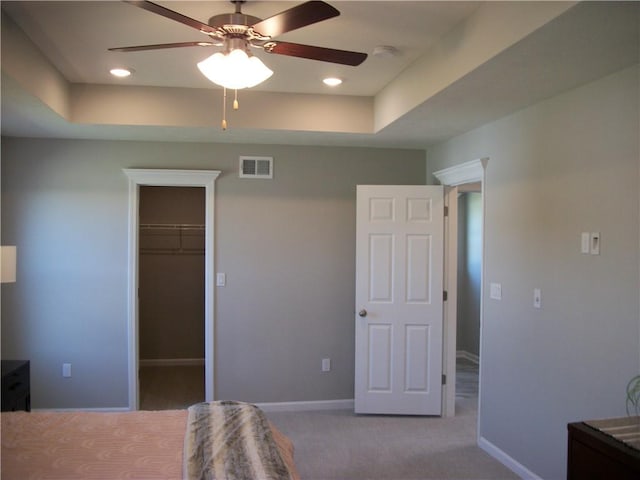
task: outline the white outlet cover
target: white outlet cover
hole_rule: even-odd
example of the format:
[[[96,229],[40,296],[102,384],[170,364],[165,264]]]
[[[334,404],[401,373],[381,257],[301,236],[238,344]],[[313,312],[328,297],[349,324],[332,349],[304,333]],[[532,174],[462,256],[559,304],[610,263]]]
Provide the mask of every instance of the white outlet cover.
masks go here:
[[[582,232],[581,235],[581,253],[584,254],[589,254],[590,252],[590,244],[591,236],[589,232]]]
[[[322,370],[323,372],[327,372],[330,371],[331,367],[331,362],[329,358],[325,358],[323,359],[322,360]]]

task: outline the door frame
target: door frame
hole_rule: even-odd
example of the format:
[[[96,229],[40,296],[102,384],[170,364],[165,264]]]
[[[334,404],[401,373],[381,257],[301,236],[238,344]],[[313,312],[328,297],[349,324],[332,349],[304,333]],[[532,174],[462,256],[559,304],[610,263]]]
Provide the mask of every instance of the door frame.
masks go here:
[[[139,186],[204,187],[205,191],[205,306],[204,312],[205,350],[205,401],[212,401],[215,396],[214,368],[215,300],[214,278],[215,266],[214,250],[215,242],[215,181],[221,172],[216,170],[125,169],[123,170],[129,180],[128,196],[129,200],[128,225],[128,358],[129,410],[139,410],[139,317],[138,293],[139,263],[138,252],[139,222]]]
[[[448,293],[448,298],[444,309],[443,332],[443,373],[448,380],[443,387],[442,417],[455,416],[456,343],[457,310],[457,210],[458,186],[468,183],[480,182],[482,200],[481,216],[482,242],[481,251],[480,320],[480,362],[482,362],[482,336],[483,314],[485,250],[485,173],[489,158],[484,157],[433,172],[433,176],[444,186],[449,189],[445,196],[448,202],[448,215],[445,219],[445,271],[444,279],[445,289]],[[480,396],[482,369],[479,368],[478,425],[480,416]]]

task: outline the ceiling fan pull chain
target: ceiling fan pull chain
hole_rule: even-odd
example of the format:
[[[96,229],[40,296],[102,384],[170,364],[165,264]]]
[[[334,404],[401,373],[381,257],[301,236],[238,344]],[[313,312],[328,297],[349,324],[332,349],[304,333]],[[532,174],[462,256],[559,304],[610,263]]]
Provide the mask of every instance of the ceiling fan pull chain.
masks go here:
[[[226,111],[226,89],[227,88],[223,87],[223,116],[222,123],[221,125],[223,130],[227,130]]]
[[[233,104],[233,110],[237,110],[239,109],[238,96],[238,91],[239,90],[235,89],[235,96]]]

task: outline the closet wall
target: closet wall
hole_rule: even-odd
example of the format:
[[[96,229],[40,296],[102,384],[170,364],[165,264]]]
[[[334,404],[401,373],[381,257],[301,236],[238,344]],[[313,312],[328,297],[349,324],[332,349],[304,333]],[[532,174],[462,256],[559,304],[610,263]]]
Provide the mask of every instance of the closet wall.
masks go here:
[[[140,228],[139,273],[139,355],[141,362],[148,360],[167,360],[171,363],[177,359],[204,359],[204,249],[205,189],[194,187],[157,187],[145,186],[140,188],[139,217]]]

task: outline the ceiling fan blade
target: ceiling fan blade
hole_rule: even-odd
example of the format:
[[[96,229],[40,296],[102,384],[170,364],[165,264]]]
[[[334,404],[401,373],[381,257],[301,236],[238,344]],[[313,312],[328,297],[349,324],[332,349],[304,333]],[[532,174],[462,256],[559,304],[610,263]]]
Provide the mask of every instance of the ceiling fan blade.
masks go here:
[[[125,52],[130,52],[152,50],[163,49],[176,48],[198,46],[204,47],[213,46],[217,46],[221,45],[220,43],[208,42],[181,42],[179,43],[172,43],[160,44],[146,45],[123,47],[109,48],[108,51]]]
[[[264,46],[265,52],[283,55],[310,59],[352,66],[358,66],[367,58],[367,54],[363,53],[314,46],[285,42],[280,42],[274,41],[268,43]]]
[[[252,26],[252,30],[261,35],[273,38],[284,33],[334,17],[338,16],[340,12],[330,5],[322,1],[312,0],[272,16],[257,23]]]
[[[149,1],[141,0],[124,0],[125,2],[146,10],[160,15],[188,26],[196,29],[206,34],[216,34],[216,29],[206,24],[154,3]]]

